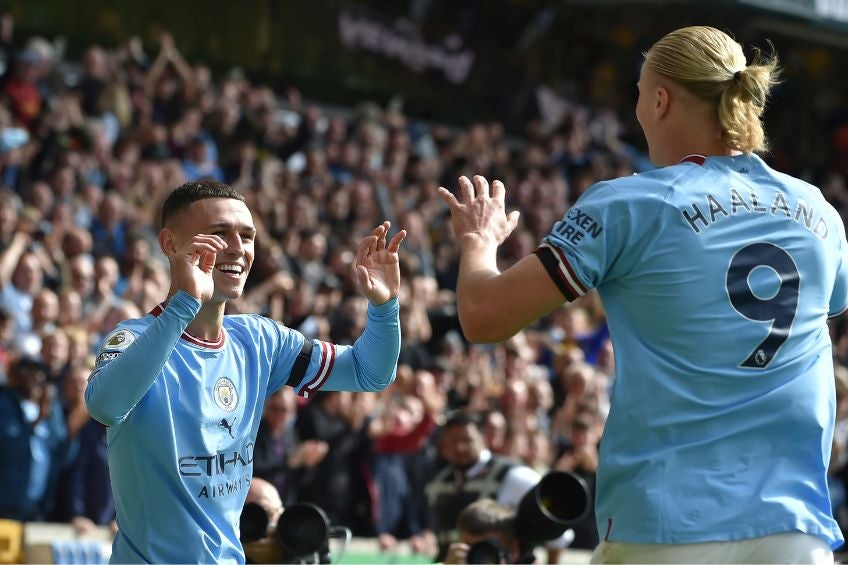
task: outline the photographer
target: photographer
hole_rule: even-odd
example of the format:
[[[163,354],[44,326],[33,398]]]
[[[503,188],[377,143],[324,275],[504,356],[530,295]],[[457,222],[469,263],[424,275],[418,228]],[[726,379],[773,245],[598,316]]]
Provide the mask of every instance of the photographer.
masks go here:
[[[247,563],[331,563],[329,538],[344,538],[345,542],[338,559],[344,554],[351,537],[350,529],[340,526],[333,526],[324,510],[311,503],[296,503],[283,508],[278,490],[268,481],[253,477],[240,518],[240,537]]]
[[[478,418],[474,413],[456,412],[448,418],[442,426],[439,441],[439,452],[448,465],[425,486],[433,529],[438,541],[438,551],[437,560],[445,560],[449,545],[459,539],[456,526],[460,512],[471,503],[488,497],[509,508],[516,508],[524,495],[540,482],[541,477],[536,471],[513,460],[493,454],[486,447]],[[557,539],[547,545],[554,551],[567,546],[573,538],[573,531],[567,530]],[[552,555],[550,561],[556,562],[556,556]]]
[[[259,563],[280,562],[282,555],[274,538],[277,522],[284,509],[279,493],[272,483],[255,476],[251,481],[240,522],[240,537],[245,551],[246,561],[250,563]]]
[[[534,561],[532,549],[523,553],[521,545],[515,534],[514,525],[516,515],[515,511],[490,499],[481,499],[469,505],[460,513],[457,523],[460,541],[449,544],[444,564],[489,563],[529,563]]]

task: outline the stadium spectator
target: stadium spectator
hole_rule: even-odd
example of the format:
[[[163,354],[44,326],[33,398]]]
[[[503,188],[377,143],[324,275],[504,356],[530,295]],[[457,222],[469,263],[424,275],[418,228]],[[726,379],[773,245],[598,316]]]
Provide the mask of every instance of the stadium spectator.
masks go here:
[[[588,515],[572,526],[575,536],[571,548],[592,550],[599,544],[599,538],[594,509],[594,498],[598,457],[599,430],[598,419],[590,413],[586,412],[577,415],[571,423],[568,444],[561,449],[553,466],[557,470],[571,471],[580,477],[585,481],[591,495]]]
[[[302,442],[311,442],[316,445],[315,464],[302,470],[298,475],[297,502],[310,502],[319,506],[326,512],[332,524],[347,524],[358,535],[373,535],[372,513],[368,482],[371,478],[362,472],[367,468],[370,445],[367,433],[368,423],[365,419],[366,414],[356,409],[348,392],[325,391],[320,393],[299,413],[296,423],[297,435]]]
[[[647,51],[641,73],[636,114],[658,170],[600,183],[586,190],[534,253],[500,272],[496,250],[517,226],[519,213],[505,211],[503,183],[461,176],[459,197],[441,187],[462,252],[457,298],[463,329],[473,341],[498,341],[592,288],[598,288],[616,346],[616,375],[612,404],[599,454],[596,512],[602,541],[593,558],[600,563],[624,560],[737,562],[746,560],[828,562],[843,538],[831,514],[826,475],[834,428],[834,384],[826,317],[842,315],[848,305],[848,245],[840,217],[813,186],[770,169],[755,153],[766,147],[760,119],[776,75],[776,60],[759,57],[748,65],[741,45],[714,27],[689,27],[670,32]]]
[[[74,353],[71,347],[71,339],[66,331],[59,328],[55,328],[43,334],[41,340],[41,347],[38,355],[48,372],[48,379],[59,387],[63,386],[64,379],[67,375],[73,360],[72,353]]]
[[[56,328],[55,323],[58,316],[58,298],[54,292],[47,288],[42,288],[36,295],[32,303],[31,318],[31,327],[27,330],[16,333],[13,342],[14,348],[23,355],[34,357],[39,357],[42,352],[42,338]],[[56,367],[51,367],[51,371]],[[51,374],[51,377],[57,376]]]
[[[44,272],[39,259],[34,253],[26,250],[30,237],[28,233],[18,231],[12,243],[0,256],[0,299],[2,306],[12,314],[15,324],[16,331],[29,331],[32,327],[32,308],[35,297],[43,286]]]
[[[297,405],[296,396],[290,387],[284,387],[266,399],[262,421],[259,426],[254,453],[254,476],[266,480],[274,486],[285,504],[290,504],[296,501],[298,497],[297,488],[302,474],[315,467],[326,456],[328,448],[326,442],[315,440],[299,441],[295,424],[297,413]]]
[[[115,518],[115,509],[109,476],[107,456],[106,427],[91,418],[85,405],[84,394],[91,367],[82,363],[72,367],[63,384],[63,403],[68,435],[68,445],[58,480],[55,509],[52,517],[53,521],[70,522],[76,531],[81,534],[91,533],[99,526],[111,526]]]
[[[0,462],[0,478],[7,487],[0,494],[0,517],[22,521],[45,521],[54,507],[56,482],[61,465],[66,435],[66,428],[55,386],[47,380],[48,376],[45,366],[33,358],[24,357],[14,360],[9,370],[7,385],[0,387],[0,439],[5,455]]]
[[[382,394],[374,417],[370,422],[368,432],[373,442],[374,460],[374,480],[377,493],[376,532],[380,548],[385,551],[395,551],[398,538],[409,538],[414,551],[422,551],[429,548],[423,534],[425,524],[422,519],[426,512],[420,496],[421,491],[415,481],[415,474],[409,471],[412,466],[427,466],[421,455],[422,449],[436,426],[436,418],[440,416],[444,408],[445,396],[437,389],[433,375],[423,370],[413,372],[409,365],[399,365],[396,382]]]
[[[27,129],[33,128],[36,120],[41,114],[44,101],[38,89],[38,83],[40,79],[40,69],[41,57],[37,51],[31,48],[17,51],[14,57],[14,62],[11,74],[4,82],[2,90],[2,95],[7,102],[8,106],[17,122]]]
[[[388,241],[389,222],[383,223],[362,239],[357,250],[357,279],[368,303],[365,330],[351,348],[310,339],[261,316],[224,316],[227,301],[240,297],[253,262],[256,227],[242,196],[227,185],[208,181],[184,184],[172,191],[162,206],[160,244],[171,266],[171,283],[166,300],[146,317],[123,321],[104,339],[86,390],[86,403],[91,416],[108,427],[109,465],[120,528],[113,544],[113,561],[244,561],[244,553],[238,538],[238,519],[250,481],[253,447],[266,396],[287,384],[308,398],[321,388],[361,391],[383,389],[394,377],[399,343],[397,299],[400,281],[397,252],[405,234],[402,230]]]

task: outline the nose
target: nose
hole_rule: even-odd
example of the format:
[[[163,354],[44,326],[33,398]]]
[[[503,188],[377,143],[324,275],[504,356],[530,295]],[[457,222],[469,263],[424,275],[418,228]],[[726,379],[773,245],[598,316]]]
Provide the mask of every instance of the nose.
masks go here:
[[[224,251],[228,255],[236,257],[242,257],[245,253],[245,247],[240,235],[236,234],[226,239],[227,246]]]

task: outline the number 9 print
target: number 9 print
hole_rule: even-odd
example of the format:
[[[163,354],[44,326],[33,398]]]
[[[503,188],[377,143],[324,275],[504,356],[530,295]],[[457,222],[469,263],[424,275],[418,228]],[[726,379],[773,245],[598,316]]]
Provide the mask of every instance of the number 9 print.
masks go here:
[[[766,369],[780,348],[789,337],[799,300],[800,275],[794,260],[786,250],[769,243],[756,243],[744,247],[737,251],[731,260],[726,274],[726,288],[730,302],[736,311],[746,318],[758,322],[771,322],[768,334],[739,366],[749,368]],[[760,266],[772,269],[780,278],[780,285],[777,291],[771,298],[763,299],[756,296],[750,286],[749,278],[752,271]]]

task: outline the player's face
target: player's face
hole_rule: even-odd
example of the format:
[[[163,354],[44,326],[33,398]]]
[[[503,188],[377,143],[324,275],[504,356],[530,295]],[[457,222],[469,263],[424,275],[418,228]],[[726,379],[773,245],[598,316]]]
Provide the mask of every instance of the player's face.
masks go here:
[[[230,198],[207,198],[192,203],[182,217],[183,224],[177,231],[185,241],[198,234],[216,235],[222,238],[228,245],[225,249],[217,253],[213,275],[215,290],[211,301],[220,302],[240,297],[243,291],[245,282],[254,259],[256,230],[249,210],[243,202]]]

